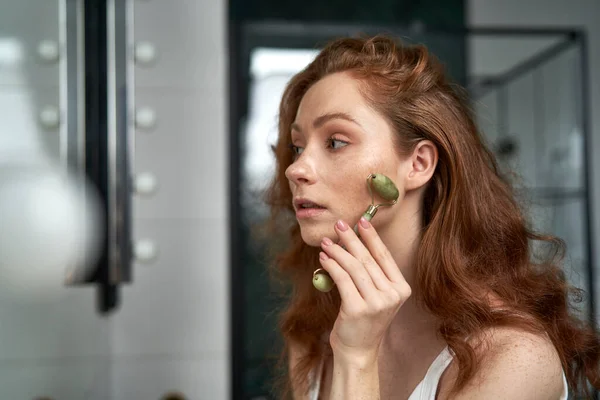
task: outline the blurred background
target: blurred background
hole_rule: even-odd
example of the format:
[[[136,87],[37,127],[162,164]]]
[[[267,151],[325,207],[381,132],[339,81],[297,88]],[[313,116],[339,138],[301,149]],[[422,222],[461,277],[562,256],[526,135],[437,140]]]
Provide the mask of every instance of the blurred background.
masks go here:
[[[0,0],[0,400],[157,399],[270,399],[279,342],[276,329],[276,311],[280,301],[268,283],[265,243],[251,228],[265,219],[268,211],[259,197],[274,168],[269,148],[275,139],[278,100],[289,78],[309,63],[323,44],[336,37],[366,33],[392,33],[412,43],[425,43],[446,65],[452,77],[469,89],[481,131],[503,166],[521,176],[515,183],[536,228],[563,237],[569,246],[565,271],[569,280],[586,291],[581,307],[582,318],[598,317],[600,226],[600,161],[594,156],[600,147],[600,4],[597,0],[380,0],[374,1],[168,0]]]

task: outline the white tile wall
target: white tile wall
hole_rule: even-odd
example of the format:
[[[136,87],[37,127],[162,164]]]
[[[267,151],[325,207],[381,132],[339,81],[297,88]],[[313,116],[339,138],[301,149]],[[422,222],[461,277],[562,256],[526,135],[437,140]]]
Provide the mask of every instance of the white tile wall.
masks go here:
[[[11,110],[2,114],[0,138],[9,139],[14,146],[14,150],[31,146],[32,142],[39,141],[44,151],[48,152],[49,156],[58,159],[60,148],[59,128],[44,129],[39,122],[39,115],[44,107],[49,106],[59,108],[59,89],[58,85],[37,86],[21,84],[9,85],[0,85],[0,110]]]
[[[151,264],[136,263],[134,267],[134,283],[124,289],[122,308],[113,316],[112,355],[112,399],[157,399],[169,391],[181,392],[189,399],[229,399],[229,332],[227,211],[228,207],[227,98],[226,3],[219,0],[177,0],[173,1],[137,1],[135,12],[135,40],[151,42],[156,48],[158,57],[153,65],[136,67],[135,107],[150,107],[158,117],[155,129],[136,131],[134,169],[136,173],[149,172],[157,176],[158,188],[154,196],[134,196],[134,234],[137,239],[152,239],[159,248],[158,258]]]
[[[0,85],[32,85],[37,86],[56,85],[58,81],[58,65],[40,62],[37,53],[37,46],[41,40],[51,40],[58,41],[58,21],[59,15],[58,0],[21,0],[17,1],[7,0],[0,0],[0,51],[2,55],[0,65]],[[19,69],[15,71],[10,66],[14,62],[10,60],[19,60]]]
[[[136,221],[135,233],[136,237],[150,237],[160,245],[160,253],[157,262],[149,265],[139,264],[135,266],[134,284],[124,289],[122,309],[114,316],[113,345],[114,355],[168,354],[183,357],[191,355],[224,356],[227,351],[228,285],[225,272],[226,260],[226,229],[223,225],[223,220],[218,218],[208,219],[140,219]]]
[[[48,360],[40,359],[33,361],[8,361],[0,362],[0,398],[8,400],[33,400],[39,397],[46,397],[56,400],[102,400],[111,399],[110,382],[110,371],[111,365],[108,356],[89,358],[64,358]]]
[[[159,257],[152,265],[134,264],[134,283],[123,289],[121,308],[111,317],[99,317],[96,311],[95,288],[87,287],[66,289],[58,285],[43,297],[20,297],[13,292],[0,290],[0,399],[30,400],[37,396],[49,396],[58,400],[141,400],[158,399],[169,391],[180,391],[190,399],[229,399],[229,379],[227,199],[227,95],[226,2],[219,0],[135,1],[135,40],[152,42],[160,55],[153,66],[136,66],[136,105],[154,108],[158,118],[157,129],[137,132],[134,172],[153,172],[158,180],[158,192],[152,197],[134,197],[134,237],[154,240],[159,248]],[[0,0],[0,51],[15,50],[12,64],[0,64],[0,101],[9,105],[14,114],[16,100],[30,104],[31,115],[23,117],[29,126],[10,126],[16,135],[34,129],[55,152],[58,142],[52,133],[40,132],[35,119],[40,106],[58,101],[58,66],[41,63],[36,54],[38,42],[44,39],[58,39],[58,0]]]
[[[147,88],[139,85],[136,94],[137,107],[149,107],[154,110],[157,116],[156,128],[150,131],[139,130],[136,137],[135,168],[137,173],[149,171],[157,177],[159,186],[157,193],[152,198],[138,197],[134,199],[135,218],[214,218],[225,219],[228,206],[225,189],[228,179],[226,167],[227,156],[226,143],[226,131],[224,118],[226,105],[224,99],[218,100],[215,89],[197,89]]]
[[[33,291],[25,292],[26,298],[6,290],[2,290],[0,297],[0,362],[27,361],[42,359],[58,360],[68,357],[72,358],[97,356],[106,358],[110,352],[110,325],[107,320],[98,317],[96,309],[95,291],[92,287],[66,288],[58,286],[54,289],[50,289],[48,293],[36,295]],[[2,398],[2,385],[0,385],[0,398]]]
[[[225,51],[226,13],[226,2],[218,0],[183,0],[161,1],[137,1],[135,13],[135,35],[137,40],[152,42],[158,50],[158,62],[153,66],[136,69],[137,87],[158,87],[170,89],[195,87],[201,88],[214,96],[216,101],[223,96],[227,55]]]
[[[228,363],[222,357],[214,358],[192,358],[145,357],[136,359],[119,358],[112,364],[113,382],[114,386],[113,399],[137,399],[158,400],[167,393],[176,392],[184,395],[187,400],[216,400],[229,398],[229,391],[227,383]]]

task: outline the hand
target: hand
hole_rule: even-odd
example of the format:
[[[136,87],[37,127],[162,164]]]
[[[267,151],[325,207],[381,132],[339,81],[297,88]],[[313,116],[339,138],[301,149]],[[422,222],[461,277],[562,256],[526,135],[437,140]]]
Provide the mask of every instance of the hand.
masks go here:
[[[335,356],[347,362],[361,364],[376,362],[380,344],[384,334],[400,307],[411,296],[411,290],[390,253],[371,224],[361,217],[358,229],[362,242],[351,228],[343,221],[336,223],[335,229],[340,239],[340,244],[335,244],[328,238],[324,238],[321,244],[323,250],[320,254],[321,265],[330,275],[338,287],[341,299],[341,307],[330,336],[330,343]]]

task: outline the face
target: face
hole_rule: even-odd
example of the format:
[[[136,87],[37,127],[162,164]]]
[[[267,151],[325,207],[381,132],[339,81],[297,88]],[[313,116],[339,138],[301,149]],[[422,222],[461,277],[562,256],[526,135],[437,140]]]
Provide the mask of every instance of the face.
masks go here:
[[[287,168],[286,173],[293,196],[297,219],[300,226],[303,240],[309,245],[318,247],[324,236],[337,240],[333,225],[339,219],[345,220],[352,228],[371,203],[371,199],[367,186],[367,177],[372,173],[382,173],[391,178],[398,187],[400,194],[398,204],[392,207],[381,207],[372,222],[378,230],[391,223],[404,195],[402,180],[410,161],[401,159],[394,145],[392,129],[384,117],[371,108],[360,93],[357,81],[347,74],[339,73],[327,76],[312,86],[302,99],[290,133],[296,160]],[[314,203],[320,207],[303,208],[302,202]]]

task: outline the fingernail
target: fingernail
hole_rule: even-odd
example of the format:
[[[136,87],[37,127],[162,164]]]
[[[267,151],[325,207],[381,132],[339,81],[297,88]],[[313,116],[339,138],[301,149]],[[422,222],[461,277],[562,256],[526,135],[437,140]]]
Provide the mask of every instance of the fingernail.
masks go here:
[[[324,237],[322,241],[323,245],[328,246],[332,245],[333,243],[333,241],[327,237]]]
[[[361,217],[359,221],[362,227],[365,229],[369,228],[371,225],[369,221],[364,217]]]
[[[329,259],[329,257],[326,253],[322,252],[319,253],[319,258],[324,261],[327,261],[325,260]]]
[[[348,229],[348,225],[343,221],[342,220],[338,220],[336,224],[336,225],[340,231],[346,231]]]

